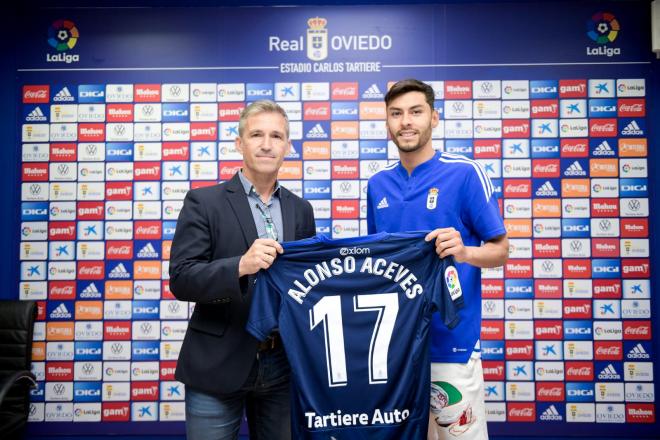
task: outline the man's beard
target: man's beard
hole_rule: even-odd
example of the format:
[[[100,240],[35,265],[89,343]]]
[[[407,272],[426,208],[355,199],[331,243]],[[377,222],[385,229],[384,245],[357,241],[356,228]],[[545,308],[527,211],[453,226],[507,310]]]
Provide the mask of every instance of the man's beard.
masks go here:
[[[407,144],[404,142],[399,142],[398,136],[395,136],[390,132],[393,141],[397,147],[401,152],[407,153],[411,153],[417,151],[421,149],[428,143],[431,138],[432,134],[432,127],[429,126],[428,128],[420,132],[418,130],[418,142],[414,144]]]

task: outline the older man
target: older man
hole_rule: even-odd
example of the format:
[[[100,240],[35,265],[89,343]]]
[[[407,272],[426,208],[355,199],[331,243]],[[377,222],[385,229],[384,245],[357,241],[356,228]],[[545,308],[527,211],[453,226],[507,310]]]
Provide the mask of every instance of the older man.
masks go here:
[[[284,158],[290,152],[289,128],[286,112],[272,101],[257,101],[246,107],[241,114],[236,146],[243,156],[243,169],[229,181],[223,184],[189,191],[179,217],[171,251],[170,288],[178,299],[197,303],[183,343],[177,366],[176,379],[186,384],[186,430],[189,439],[220,440],[237,438],[244,408],[247,414],[252,439],[282,440],[290,438],[289,379],[290,371],[280,337],[276,332],[263,342],[259,342],[244,330],[251,302],[255,275],[259,270],[268,268],[283,250],[279,242],[306,238],[316,234],[312,206],[278,184],[277,175]]]

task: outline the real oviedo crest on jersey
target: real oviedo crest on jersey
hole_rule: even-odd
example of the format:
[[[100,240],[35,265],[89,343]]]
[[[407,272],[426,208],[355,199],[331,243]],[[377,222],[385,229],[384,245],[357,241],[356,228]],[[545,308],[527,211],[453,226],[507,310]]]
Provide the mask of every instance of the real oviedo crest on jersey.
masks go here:
[[[427,202],[426,206],[428,210],[432,210],[436,208],[437,204],[439,190],[438,189],[434,187],[435,188],[430,188],[427,195]]]

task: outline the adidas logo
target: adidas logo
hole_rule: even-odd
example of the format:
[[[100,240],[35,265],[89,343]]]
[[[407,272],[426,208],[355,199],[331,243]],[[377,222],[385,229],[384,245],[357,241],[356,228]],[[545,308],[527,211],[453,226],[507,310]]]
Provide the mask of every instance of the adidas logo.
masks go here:
[[[318,123],[311,129],[310,129],[306,136],[308,138],[322,138],[324,139],[328,137],[327,133],[324,130],[322,126]]]
[[[53,98],[54,103],[55,102],[73,102],[75,99],[71,94],[67,87],[65,87],[57,93]]]
[[[388,202],[386,197],[383,197],[377,206],[377,209],[381,209],[388,208],[389,206]]]
[[[94,283],[90,283],[80,294],[80,298],[100,298],[101,295]]]
[[[586,176],[586,173],[578,161],[576,160],[565,170],[564,175],[567,176]]]
[[[115,268],[111,270],[109,274],[109,278],[130,278],[130,275],[123,264],[124,263],[119,263]]]
[[[597,146],[593,153],[594,156],[613,156],[614,152],[609,143],[605,140]]]
[[[627,357],[629,359],[650,359],[650,355],[648,353],[640,343],[636,345],[628,352]]]
[[[551,196],[555,197],[558,196],[558,192],[554,188],[550,181],[546,181],[541,187],[540,186],[536,192],[537,197],[538,196]]]
[[[540,416],[540,420],[560,421],[564,420],[561,414],[559,414],[559,413],[554,405],[552,405],[546,409]]]
[[[159,256],[158,252],[156,250],[153,246],[151,242],[149,242],[138,252],[137,257],[140,258],[158,258]]]
[[[372,84],[368,89],[363,92],[362,97],[364,99],[381,99],[385,97],[376,84]]]
[[[620,380],[621,378],[620,374],[618,373],[612,364],[608,364],[598,375],[598,379],[605,380],[609,379],[612,380]]]
[[[64,303],[62,303],[52,311],[49,318],[54,319],[60,318],[69,319],[73,317],[66,307]]]
[[[622,135],[643,135],[644,131],[639,126],[635,120],[632,120],[621,132]]]
[[[28,122],[42,122],[47,120],[46,116],[44,114],[40,108],[41,107],[37,107],[29,113],[26,117],[25,120]]]

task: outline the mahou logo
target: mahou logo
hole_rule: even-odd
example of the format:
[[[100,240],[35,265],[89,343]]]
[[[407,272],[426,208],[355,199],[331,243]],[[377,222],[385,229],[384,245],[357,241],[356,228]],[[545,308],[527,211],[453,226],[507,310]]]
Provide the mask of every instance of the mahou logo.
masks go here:
[[[562,280],[534,280],[535,297],[540,299],[543,298],[554,298],[558,299],[562,297],[563,289]]]
[[[532,265],[532,260],[526,259],[518,259],[514,260],[509,260],[505,267],[505,276],[509,278],[530,278],[533,272]]]
[[[655,408],[653,404],[642,403],[634,404],[632,403],[627,405],[626,410],[626,421],[632,423],[655,423]]]
[[[48,362],[46,370],[46,380],[51,381],[68,381],[73,380],[73,362]]]
[[[131,340],[131,330],[130,323],[124,322],[111,321],[104,323],[104,340]]]
[[[500,280],[482,279],[481,285],[483,298],[504,298],[504,281]]]
[[[489,321],[483,320],[481,327],[481,338],[485,340],[499,340],[503,339],[504,335],[504,322],[500,321]]]
[[[160,84],[136,84],[134,88],[134,98],[135,102],[161,102],[161,89]]]

